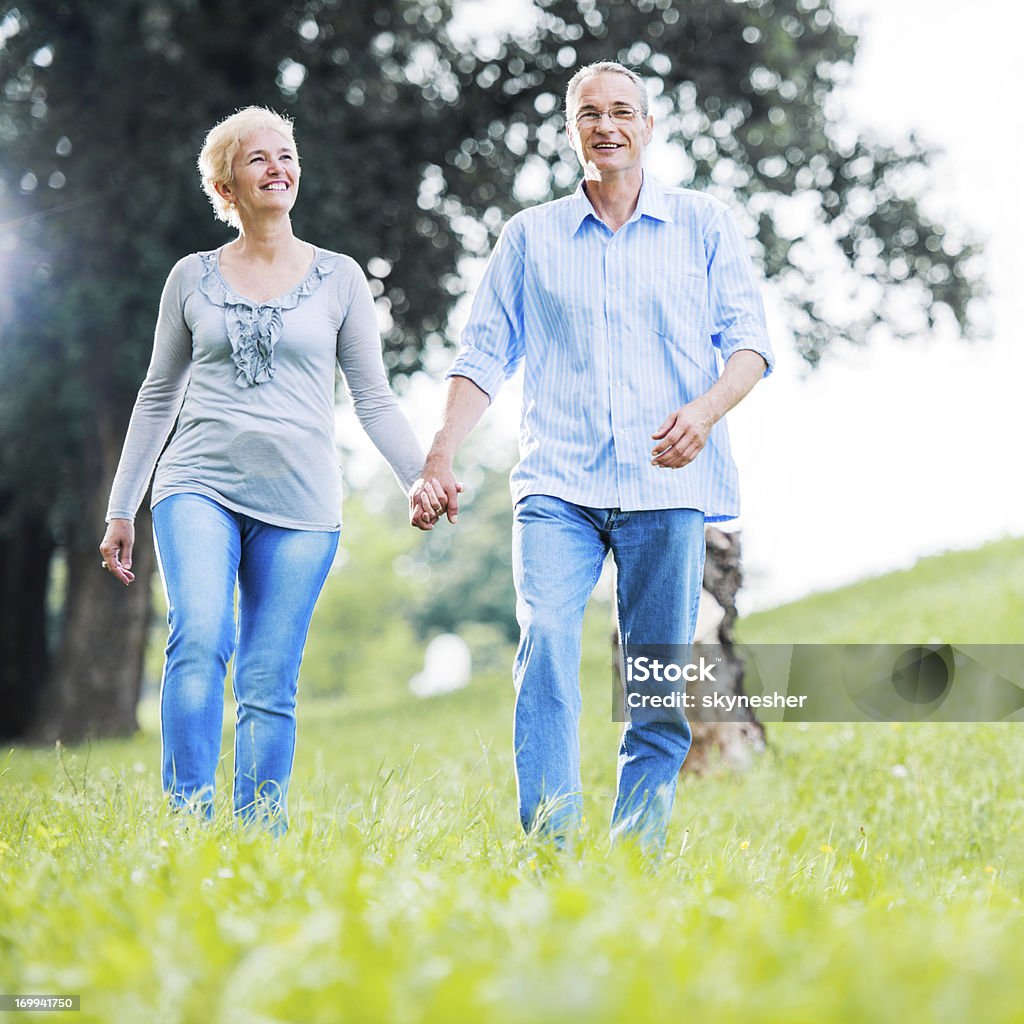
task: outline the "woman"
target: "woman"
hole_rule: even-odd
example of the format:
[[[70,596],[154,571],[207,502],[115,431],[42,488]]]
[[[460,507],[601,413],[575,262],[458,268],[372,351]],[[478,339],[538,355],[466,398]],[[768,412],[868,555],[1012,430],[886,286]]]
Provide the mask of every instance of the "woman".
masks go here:
[[[132,582],[133,519],[153,472],[152,514],[160,568],[168,600],[169,637],[161,692],[162,782],[173,804],[211,813],[221,738],[224,677],[233,653],[236,703],[234,809],[243,820],[262,820],[279,833],[287,827],[286,800],[294,753],[296,688],[301,657],[313,608],[336,552],[340,528],[341,482],[334,441],[335,364],[340,364],[360,422],[408,492],[422,465],[422,452],[386,381],[373,302],[363,274],[354,260],[295,238],[290,220],[301,177],[291,122],[267,109],[248,106],[211,129],[198,159],[202,182],[218,218],[238,229],[238,237],[215,251],[189,254],[172,269],[161,298],[151,364],[135,405],[110,499],[102,550],[104,567],[126,586]],[[233,610],[236,580],[239,594],[237,627]]]

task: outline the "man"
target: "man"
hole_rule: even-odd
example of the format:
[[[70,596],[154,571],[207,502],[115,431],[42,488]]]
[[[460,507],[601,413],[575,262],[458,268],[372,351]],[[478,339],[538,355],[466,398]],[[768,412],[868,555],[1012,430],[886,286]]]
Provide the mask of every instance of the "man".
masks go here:
[[[514,573],[521,638],[515,661],[515,761],[521,824],[564,840],[578,824],[582,813],[578,734],[580,645],[583,611],[610,549],[617,565],[617,600],[621,643],[680,647],[692,643],[703,573],[705,522],[734,518],[739,512],[736,475],[722,418],[772,366],[761,301],[744,241],[722,202],[692,190],[660,187],[642,168],[654,125],[640,77],[618,63],[602,62],[580,68],[566,90],[568,135],[585,173],[575,195],[522,211],[508,222],[489,261],[453,364],[443,421],[410,499],[412,525],[430,530],[443,512],[456,523],[460,487],[452,473],[452,459],[505,378],[524,363],[521,458],[510,479],[514,501]],[[677,777],[692,738],[684,714],[668,720],[627,722],[620,745],[612,835],[633,834],[647,847],[662,847]]]

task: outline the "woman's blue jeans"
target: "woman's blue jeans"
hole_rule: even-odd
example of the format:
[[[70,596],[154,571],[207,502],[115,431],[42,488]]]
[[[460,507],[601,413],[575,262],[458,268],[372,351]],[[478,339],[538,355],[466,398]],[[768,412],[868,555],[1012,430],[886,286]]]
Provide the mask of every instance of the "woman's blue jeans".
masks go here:
[[[513,671],[516,694],[514,741],[520,817],[525,830],[537,828],[561,841],[579,826],[582,813],[579,735],[581,634],[584,608],[600,575],[607,551],[611,550],[617,567],[617,606],[622,645],[688,645],[692,643],[702,583],[705,552],[703,512],[691,509],[628,511],[588,508],[546,495],[528,495],[516,505],[514,517],[513,569],[521,637]],[[612,818],[612,836],[633,835],[647,848],[663,847],[679,771],[692,742],[690,728],[682,712],[670,721],[628,722],[622,735],[618,759],[617,795]]]
[[[339,534],[278,528],[225,508],[204,495],[185,493],[168,496],[154,506],[152,515],[159,563],[167,598],[169,633],[161,692],[162,783],[173,804],[211,813],[221,744],[224,681],[229,660],[234,655],[233,687],[236,705],[234,785],[234,810],[245,821],[260,821],[279,834],[287,828],[287,795],[294,757],[296,692],[301,658],[314,606],[335,556]],[[239,588],[237,626],[235,615],[235,582]]]

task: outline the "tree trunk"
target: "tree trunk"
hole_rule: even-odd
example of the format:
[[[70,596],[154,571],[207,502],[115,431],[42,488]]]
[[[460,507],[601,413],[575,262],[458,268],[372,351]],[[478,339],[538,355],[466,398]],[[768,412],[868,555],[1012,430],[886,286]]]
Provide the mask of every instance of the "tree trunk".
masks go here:
[[[137,517],[133,567],[136,582],[125,588],[100,567],[101,558],[96,546],[67,552],[67,588],[62,643],[52,671],[48,703],[37,715],[32,737],[46,741],[61,740],[69,742],[85,738],[129,736],[138,729],[136,716],[151,608],[150,590],[155,559],[151,537],[148,510]]]
[[[95,463],[89,476],[96,481],[79,530],[66,551],[67,583],[60,647],[52,668],[46,706],[38,709],[32,737],[45,741],[127,736],[138,730],[136,711],[140,690],[151,609],[151,585],[155,559],[148,506],[137,515],[132,565],[135,582],[126,588],[102,568],[98,549],[109,490],[121,449],[121,432],[114,427],[114,416],[106,416],[98,425]]]
[[[18,524],[6,520],[4,533],[0,538],[0,741],[20,739],[26,735],[43,697],[48,667],[47,636],[47,591],[53,551],[53,544],[47,523],[37,514]]]
[[[716,692],[733,695],[743,693],[744,666],[735,653],[733,628],[737,617],[736,596],[742,582],[740,537],[738,533],[727,534],[713,527],[706,527],[707,551],[701,607],[693,656],[696,660],[700,655],[701,645],[711,646],[722,659],[717,668],[715,685],[702,684],[700,693]],[[755,753],[763,752],[766,744],[764,728],[749,709],[730,712],[728,721],[716,721],[699,705],[687,712],[693,734],[693,742],[683,770],[700,775],[719,763],[738,768],[747,767]]]
[[[707,693],[743,694],[744,663],[735,655],[733,629],[737,618],[736,595],[742,583],[739,533],[728,534],[707,526],[705,532],[707,550],[701,599],[692,658],[696,662],[702,655],[702,646],[716,664],[714,682],[687,687],[687,693],[696,695],[697,704],[686,711],[692,732],[692,744],[682,770],[695,774],[703,774],[720,764],[742,769],[749,765],[754,754],[763,752],[766,744],[764,728],[748,709],[730,711],[727,721],[715,720],[714,714],[701,707],[700,697]],[[623,692],[621,674],[622,659],[617,622],[612,629],[612,663],[616,674],[617,706]]]

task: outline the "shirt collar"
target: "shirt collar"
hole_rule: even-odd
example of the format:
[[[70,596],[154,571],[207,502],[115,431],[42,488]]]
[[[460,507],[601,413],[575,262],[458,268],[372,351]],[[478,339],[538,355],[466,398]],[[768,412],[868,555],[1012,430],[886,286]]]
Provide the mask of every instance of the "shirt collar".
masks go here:
[[[651,175],[644,171],[636,210],[631,220],[646,216],[665,222],[673,223],[674,219],[666,201],[663,188]],[[584,189],[584,184],[581,180],[572,198],[572,215],[570,219],[570,234],[575,235],[588,217],[599,219]]]

